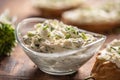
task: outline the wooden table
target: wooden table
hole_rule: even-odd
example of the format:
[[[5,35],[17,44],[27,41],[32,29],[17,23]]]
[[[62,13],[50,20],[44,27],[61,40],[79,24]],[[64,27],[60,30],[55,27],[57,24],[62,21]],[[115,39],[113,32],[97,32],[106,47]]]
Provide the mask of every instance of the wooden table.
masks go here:
[[[71,75],[63,76],[57,76],[49,75],[39,70],[35,64],[31,61],[23,51],[19,45],[18,44],[15,48],[15,50],[13,51],[11,56],[10,57],[6,57],[2,58],[0,56],[0,80],[81,80],[86,77],[89,76],[91,69],[95,61],[95,56],[91,59],[84,65],[80,68],[79,69],[77,73]],[[16,22],[18,22],[25,18],[39,16],[41,14],[40,11],[35,10],[31,5],[30,2],[30,0],[0,0],[0,12],[4,11],[4,9],[9,8],[11,12],[11,16],[14,15],[18,16],[18,21]],[[106,36],[108,37],[107,39],[104,45],[105,45],[109,42],[113,40],[115,38],[120,39],[120,33],[116,34],[112,34]]]

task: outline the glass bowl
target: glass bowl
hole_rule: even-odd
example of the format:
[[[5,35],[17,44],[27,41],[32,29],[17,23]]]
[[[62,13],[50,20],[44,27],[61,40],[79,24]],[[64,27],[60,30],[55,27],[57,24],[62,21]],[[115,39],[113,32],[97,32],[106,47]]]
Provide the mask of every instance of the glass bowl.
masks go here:
[[[17,27],[16,28],[15,32],[18,43],[19,43],[25,52],[29,57],[39,68],[41,70],[46,73],[56,75],[66,75],[71,74],[77,71],[79,67],[80,67],[92,57],[100,48],[104,42],[106,38],[106,36],[99,34],[94,33],[80,29],[81,32],[85,32],[91,34],[92,34],[97,37],[97,40],[87,45],[77,49],[73,50],[67,51],[63,53],[62,54],[58,52],[59,53],[55,53],[49,54],[40,52],[36,52],[32,50],[25,45],[23,41],[23,36],[29,31],[34,30],[34,26],[35,24],[44,22],[47,19],[39,18],[28,18],[30,19],[26,19],[19,23]]]

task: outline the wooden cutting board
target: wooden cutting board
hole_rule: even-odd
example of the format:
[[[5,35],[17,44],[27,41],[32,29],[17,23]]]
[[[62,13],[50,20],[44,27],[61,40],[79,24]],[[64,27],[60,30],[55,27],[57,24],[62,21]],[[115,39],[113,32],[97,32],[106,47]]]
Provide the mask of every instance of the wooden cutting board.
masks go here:
[[[9,57],[4,57],[0,58],[0,80],[82,80],[84,78],[89,76],[91,69],[95,61],[95,56],[86,63],[80,68],[79,69],[77,73],[71,75],[65,76],[53,76],[45,73],[39,70],[35,64],[31,61],[23,51],[19,45],[17,45],[14,51],[13,51],[11,56]],[[109,42],[115,38],[120,39],[120,34],[115,34],[113,35],[109,35],[105,43],[104,42],[104,46]]]
[[[86,63],[80,68],[79,69],[77,73],[71,75],[63,76],[55,76],[47,74],[39,70],[35,64],[31,61],[23,51],[19,45],[18,44],[15,48],[15,50],[13,51],[11,56],[7,57],[0,57],[0,80],[82,80],[84,78],[89,76],[91,70],[93,65],[94,65],[95,60],[95,56]],[[0,0],[0,11],[1,13],[4,9],[9,8],[11,12],[11,15],[15,15],[18,16],[18,20],[17,22],[21,21],[22,19],[30,17],[39,16],[41,14],[40,11],[35,10],[31,5],[30,2],[30,0]],[[113,40],[115,38],[120,39],[120,33],[116,34],[111,34],[106,36],[108,37],[102,48],[109,42]]]

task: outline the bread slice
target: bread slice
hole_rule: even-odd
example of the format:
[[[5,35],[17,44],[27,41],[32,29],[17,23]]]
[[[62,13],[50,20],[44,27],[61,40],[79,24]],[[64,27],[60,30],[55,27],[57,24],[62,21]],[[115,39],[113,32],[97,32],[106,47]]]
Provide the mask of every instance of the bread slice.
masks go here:
[[[110,13],[104,12],[106,16],[102,16],[102,12],[103,12],[102,10],[100,14],[99,12],[101,11],[99,9],[96,13],[92,13],[92,11],[88,10],[85,11],[84,9],[84,11],[80,9],[77,10],[69,11],[65,12],[62,16],[62,20],[64,23],[74,25],[79,27],[80,28],[91,31],[96,32],[103,32],[111,29],[115,27],[120,23],[118,18],[117,15],[115,14],[113,15],[116,15],[116,16],[113,16],[112,13]],[[95,16],[94,14],[99,14]],[[101,19],[101,20],[99,19],[100,17]]]
[[[42,13],[42,17],[54,17],[52,18],[60,17],[63,12],[68,10],[73,9],[80,6],[84,3],[83,0],[33,0],[33,3],[34,7],[35,7],[41,11]]]
[[[97,55],[96,61],[91,72],[91,76],[96,80],[120,80],[120,40],[115,40],[111,42],[106,49],[106,50],[104,50],[100,53]],[[107,50],[107,52],[105,51]]]
[[[101,33],[111,30],[119,25],[120,25],[120,24],[117,20],[116,22],[104,23],[99,24],[97,23],[90,23],[92,24],[83,23],[85,24],[81,23],[82,24],[79,23],[70,21],[70,19],[68,19],[62,18],[62,21],[67,24],[77,26],[79,28],[83,29],[94,32]]]
[[[80,9],[77,9],[65,12],[66,13],[63,13],[62,17],[62,21],[67,24],[78,26],[80,28],[91,31],[96,32],[103,32],[111,29],[115,27],[120,24],[119,19],[120,21],[120,18],[116,12],[106,12],[105,10],[99,9],[93,9],[95,8],[90,9],[82,8],[84,9],[78,8]]]
[[[120,75],[119,77],[120,72],[120,68],[117,67],[116,64],[109,61],[101,60],[97,58],[94,66],[91,73],[91,76],[95,78],[95,80],[120,80]]]

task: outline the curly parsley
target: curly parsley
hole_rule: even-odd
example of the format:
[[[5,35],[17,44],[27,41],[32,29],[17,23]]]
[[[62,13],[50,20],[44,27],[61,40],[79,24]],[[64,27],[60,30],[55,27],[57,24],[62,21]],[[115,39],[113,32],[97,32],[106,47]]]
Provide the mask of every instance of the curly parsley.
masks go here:
[[[11,52],[13,47],[15,46],[15,38],[14,29],[11,24],[5,23],[0,22],[0,56],[3,55],[10,55]]]

